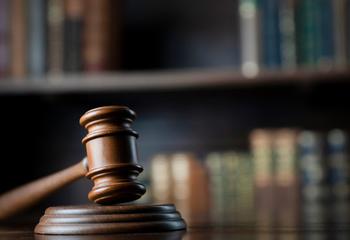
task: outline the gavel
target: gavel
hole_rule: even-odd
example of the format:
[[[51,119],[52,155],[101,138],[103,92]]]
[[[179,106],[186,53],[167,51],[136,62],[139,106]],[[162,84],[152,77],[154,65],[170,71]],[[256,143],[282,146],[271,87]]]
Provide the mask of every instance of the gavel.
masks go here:
[[[137,181],[137,176],[144,170],[138,163],[136,144],[138,133],[130,127],[136,116],[135,112],[124,106],[107,106],[93,109],[85,113],[80,119],[80,124],[89,131],[82,141],[86,148],[87,156],[82,161],[75,165],[66,169],[23,186],[1,195],[0,198],[0,219],[4,219],[32,206],[62,187],[84,176],[92,180],[94,185],[88,196],[90,200],[98,204],[106,205],[110,205],[128,202],[138,199],[145,193],[146,189],[141,183]]]

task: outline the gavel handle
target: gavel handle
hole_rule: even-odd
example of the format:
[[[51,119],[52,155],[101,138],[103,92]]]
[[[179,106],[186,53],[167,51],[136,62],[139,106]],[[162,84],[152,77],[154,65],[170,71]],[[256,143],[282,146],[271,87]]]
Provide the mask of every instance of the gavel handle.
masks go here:
[[[84,176],[87,172],[87,160],[85,157],[82,161],[77,164],[53,174],[34,181],[17,188],[1,195],[0,196],[0,220],[7,218],[17,213],[34,205],[50,195],[51,194],[64,186]]]

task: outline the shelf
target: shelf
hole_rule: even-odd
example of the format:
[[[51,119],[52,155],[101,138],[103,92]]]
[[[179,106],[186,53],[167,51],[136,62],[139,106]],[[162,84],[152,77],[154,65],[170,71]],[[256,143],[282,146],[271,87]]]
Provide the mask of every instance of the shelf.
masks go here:
[[[158,71],[121,72],[98,74],[92,74],[54,75],[49,75],[42,78],[34,79],[11,80],[7,79],[0,80],[0,95],[13,94],[58,94],[73,93],[106,92],[158,91],[175,90],[190,90],[220,88],[252,88],[269,86],[300,85],[300,86],[321,83],[332,84],[340,82],[350,82],[350,71],[341,71],[315,72],[309,71],[287,72],[265,72],[251,78],[245,77],[236,70],[226,69],[198,69],[196,70]]]

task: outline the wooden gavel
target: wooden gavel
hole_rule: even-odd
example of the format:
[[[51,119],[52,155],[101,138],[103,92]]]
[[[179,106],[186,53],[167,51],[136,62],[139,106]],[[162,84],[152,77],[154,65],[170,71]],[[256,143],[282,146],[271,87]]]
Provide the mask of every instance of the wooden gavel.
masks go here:
[[[89,133],[81,140],[86,147],[87,155],[80,163],[54,174],[35,181],[1,195],[0,198],[0,219],[4,219],[32,206],[62,187],[84,176],[92,180],[94,185],[88,196],[90,200],[98,204],[109,205],[132,201],[138,199],[145,193],[146,189],[141,183],[137,182],[137,176],[141,173],[143,169],[138,163],[137,156],[136,141],[138,134],[131,127],[132,122],[134,121],[136,116],[134,112],[128,108],[123,106],[107,106],[90,110],[83,115],[80,120],[80,124],[86,128]]]

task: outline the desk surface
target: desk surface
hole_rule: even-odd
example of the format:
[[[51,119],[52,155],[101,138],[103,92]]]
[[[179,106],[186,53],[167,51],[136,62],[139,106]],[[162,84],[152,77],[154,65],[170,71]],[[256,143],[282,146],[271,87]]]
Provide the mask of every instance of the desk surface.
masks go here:
[[[164,240],[185,240],[210,239],[214,240],[229,239],[242,239],[246,240],[255,239],[259,240],[280,239],[296,240],[299,239],[311,240],[318,239],[350,239],[350,224],[314,224],[311,226],[304,227],[300,226],[295,228],[289,227],[273,227],[254,226],[246,224],[229,226],[200,225],[194,226],[190,226],[186,232],[155,233],[135,234],[102,235],[74,236],[52,236],[34,235],[33,230],[35,224],[10,224],[4,223],[0,225],[0,239],[17,240],[28,240],[32,239],[43,240],[79,240],[119,239],[132,240],[141,239]]]
[[[321,207],[317,205],[313,204],[311,208],[302,215],[291,215],[287,208],[283,209],[283,214],[278,214],[274,217],[268,214],[261,214],[254,218],[249,217],[246,211],[242,213],[238,212],[223,212],[216,218],[212,218],[202,214],[196,214],[185,218],[189,227],[186,232],[153,233],[139,234],[96,235],[76,236],[53,236],[35,235],[33,232],[34,227],[39,220],[43,212],[34,212],[2,222],[0,222],[0,240],[28,240],[32,239],[41,240],[97,240],[101,239],[106,240],[112,239],[133,240],[145,239],[154,240],[197,240],[201,239],[220,240],[232,239],[239,240],[248,240],[252,239],[257,240],[297,240],[301,239],[305,240],[342,239],[350,239],[350,202],[346,200],[345,204],[340,204],[338,201],[332,209],[329,205]],[[272,209],[266,208],[267,213]]]

